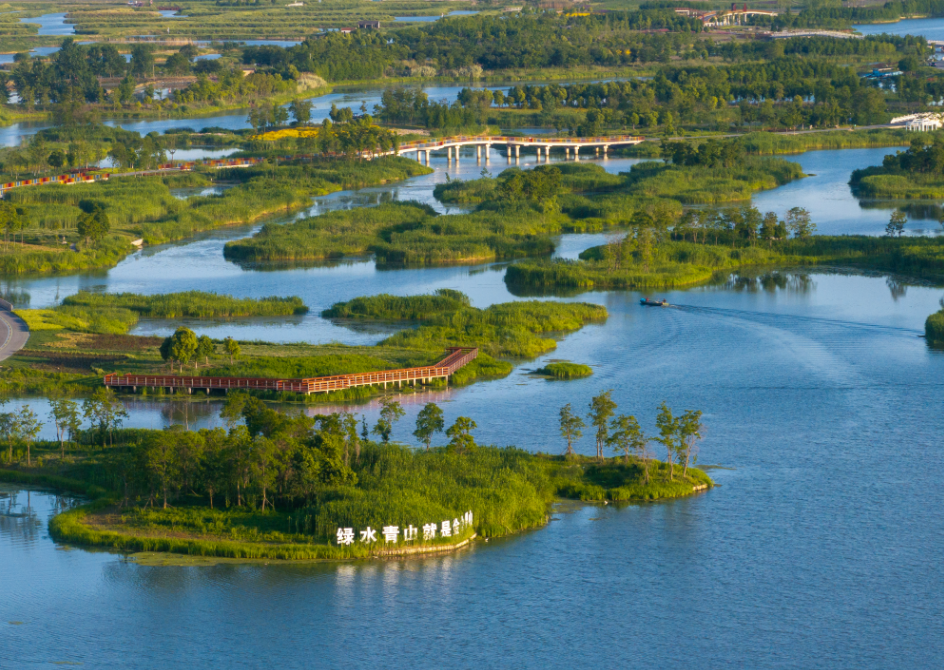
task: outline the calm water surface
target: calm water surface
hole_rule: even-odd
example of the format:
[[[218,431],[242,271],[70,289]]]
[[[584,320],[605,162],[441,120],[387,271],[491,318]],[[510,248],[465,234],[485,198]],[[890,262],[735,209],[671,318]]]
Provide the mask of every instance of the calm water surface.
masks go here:
[[[612,388],[615,401],[651,429],[657,403],[704,410],[708,427],[701,458],[721,486],[699,497],[669,503],[633,506],[581,507],[558,512],[547,528],[446,557],[339,565],[295,566],[256,565],[197,568],[143,568],[112,554],[57,547],[47,536],[46,523],[60,502],[49,494],[3,489],[0,497],[0,553],[5,597],[0,600],[0,667],[43,667],[65,662],[107,668],[198,667],[626,667],[938,668],[944,661],[944,589],[937,574],[944,552],[941,524],[944,354],[930,350],[920,336],[925,317],[936,309],[942,291],[886,278],[821,271],[748,274],[720,285],[658,293],[676,307],[646,310],[633,292],[599,292],[567,297],[604,304],[611,317],[562,339],[556,352],[520,366],[506,379],[402,398],[408,413],[393,437],[409,441],[410,426],[423,402],[441,402],[448,422],[461,414],[477,419],[479,441],[553,452],[564,450],[555,428],[560,405],[583,408],[598,390]],[[313,310],[305,317],[200,326],[199,333],[289,341],[373,343],[394,330],[381,323],[354,328],[321,320],[316,313],[337,300],[384,292],[406,295],[447,287],[465,291],[477,307],[519,298],[502,283],[505,265],[384,271],[368,261],[309,268],[244,268],[222,260],[223,243],[252,231],[218,231],[195,242],[143,250],[106,273],[10,282],[6,289],[28,291],[33,305],[48,305],[80,288],[151,293],[198,289],[244,296],[299,294]],[[762,210],[807,206],[823,232],[880,233],[889,212],[861,208],[844,185],[852,168],[879,163],[886,150],[814,152],[794,157],[813,177],[755,198]],[[130,401],[131,426],[216,425],[217,400],[187,406],[137,397]],[[314,211],[397,198],[430,201],[432,185],[445,178],[445,160],[434,158],[435,174],[388,187],[330,196],[313,204]],[[590,364],[595,376],[570,382],[548,382],[528,372],[556,358]],[[570,258],[606,236],[562,236],[557,254]],[[483,170],[472,155],[447,168],[451,178],[468,178]],[[174,324],[149,323],[138,332],[166,333]],[[630,168],[631,160],[615,159],[602,163],[615,172]],[[375,402],[349,408],[375,418]],[[507,164],[496,151],[488,169],[495,171]],[[340,409],[291,407],[295,411],[318,412]],[[589,454],[594,447],[586,437],[579,448]],[[44,401],[30,402],[45,416]]]
[[[721,487],[695,498],[664,504],[581,508],[557,515],[547,528],[443,558],[321,566],[140,567],[111,554],[59,548],[45,534],[55,498],[26,491],[0,503],[0,509],[30,516],[0,517],[0,543],[5,595],[0,601],[0,665],[19,668],[69,662],[95,667],[151,668],[183,663],[191,667],[527,667],[700,667],[901,668],[938,667],[944,659],[944,593],[936,571],[944,553],[940,522],[942,461],[940,400],[944,357],[929,350],[918,336],[920,322],[938,295],[932,290],[910,288],[896,300],[881,277],[785,273],[773,280],[666,294],[679,308],[643,309],[630,292],[585,295],[609,307],[610,320],[565,339],[554,356],[589,363],[597,373],[589,380],[557,383],[531,378],[520,368],[509,378],[416,400],[438,399],[450,420],[461,413],[478,419],[480,439],[551,451],[563,450],[555,429],[557,409],[567,401],[582,408],[600,388],[612,388],[621,407],[651,426],[657,402],[705,409],[708,428],[701,461],[730,467],[711,471]],[[465,281],[428,280],[426,285],[471,288],[477,274]],[[396,436],[406,440],[409,428],[400,425]]]

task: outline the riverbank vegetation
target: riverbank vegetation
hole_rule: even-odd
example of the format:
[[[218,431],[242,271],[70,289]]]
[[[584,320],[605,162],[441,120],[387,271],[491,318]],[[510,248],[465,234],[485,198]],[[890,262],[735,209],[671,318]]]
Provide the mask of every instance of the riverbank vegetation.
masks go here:
[[[100,385],[104,372],[136,374],[167,374],[169,364],[193,365],[193,374],[244,377],[301,378],[429,365],[439,359],[448,347],[479,347],[480,353],[474,361],[456,371],[450,380],[454,385],[509,375],[516,361],[544,355],[557,347],[555,338],[606,318],[606,308],[590,304],[540,301],[498,304],[482,310],[470,306],[466,295],[444,289],[435,295],[402,297],[379,295],[337,304],[323,314],[344,324],[369,321],[384,323],[394,333],[374,346],[288,344],[191,338],[200,349],[183,356],[162,355],[163,338],[128,335],[127,331],[145,314],[180,313],[176,318],[209,316],[213,296],[197,295],[186,312],[187,295],[156,296],[151,307],[145,297],[89,298],[81,293],[75,304],[48,310],[20,311],[32,330],[28,346],[6,361],[0,373],[0,395],[87,395]],[[383,389],[359,387],[344,391],[306,396],[286,392],[268,394],[267,398],[315,403],[367,399]],[[244,311],[279,309],[289,314],[304,307],[295,299],[229,304],[224,296],[215,311],[216,316]],[[402,386],[400,393],[415,393],[426,387]],[[432,380],[426,386],[435,387],[444,382]]]
[[[372,160],[315,159],[301,163],[282,165],[265,164],[247,168],[210,171],[200,174],[122,178],[88,184],[43,186],[12,190],[6,198],[16,210],[5,222],[5,233],[17,232],[21,244],[5,244],[0,251],[0,271],[6,274],[53,273],[113,265],[133,249],[132,240],[153,244],[183,239],[216,228],[250,223],[264,216],[291,212],[310,204],[312,197],[345,189],[385,183],[431,171],[407,158],[389,157]],[[178,198],[170,191],[175,187],[222,183],[228,187],[219,194]]]
[[[535,371],[535,374],[548,376],[557,379],[574,379],[588,377],[593,374],[592,368],[586,365],[563,361],[549,363]]]
[[[368,209],[337,211],[285,225],[266,225],[252,237],[229,242],[224,249],[225,258],[241,262],[315,262],[373,255],[378,264],[417,266],[477,262],[550,255],[555,247],[550,237],[563,232],[583,232],[615,226],[634,216],[672,220],[681,214],[682,204],[719,203],[749,199],[753,191],[772,188],[803,176],[798,165],[780,159],[748,157],[728,150],[723,159],[669,165],[653,162],[637,164],[627,173],[611,175],[598,165],[571,163],[524,170],[509,168],[496,177],[437,185],[434,195],[446,203],[477,204],[475,212],[441,216],[428,206],[410,202],[391,203]]]
[[[715,212],[690,211],[671,231],[651,225],[631,225],[628,233],[606,245],[585,250],[579,260],[527,261],[514,264],[507,269],[505,279],[510,288],[519,293],[560,289],[600,289],[609,288],[640,289],[689,286],[708,282],[734,270],[754,266],[834,266],[890,272],[936,282],[944,282],[944,240],[937,238],[909,237],[830,236],[814,235],[808,214],[796,207],[782,222],[775,214],[762,215],[752,208]]]
[[[57,540],[130,552],[155,551],[249,559],[345,559],[388,553],[444,550],[477,537],[498,537],[545,525],[550,504],[560,497],[591,501],[627,501],[682,497],[711,487],[712,481],[692,464],[702,428],[696,412],[694,423],[675,418],[664,404],[657,424],[668,458],[661,463],[640,443],[651,443],[631,416],[613,417],[616,403],[591,403],[591,420],[601,419],[598,435],[618,453],[617,457],[551,456],[476,444],[476,421],[459,416],[447,430],[440,409],[430,402],[417,419],[415,433],[425,448],[416,450],[389,440],[399,405],[388,398],[374,431],[381,439],[372,442],[365,422],[350,414],[288,415],[271,409],[259,400],[241,394],[231,395],[222,414],[230,427],[191,431],[177,425],[164,430],[121,429],[122,412],[105,411],[114,401],[107,392],[87,402],[92,426],[82,429],[77,406],[61,400],[52,412],[62,441],[35,442],[36,415],[2,414],[17,425],[3,436],[7,470],[0,470],[0,480],[37,484],[84,492],[98,500],[54,517],[49,529]],[[430,446],[437,433],[445,432],[446,444]]]
[[[307,313],[308,309],[298,297],[283,298],[273,297],[258,299],[242,298],[195,291],[147,296],[129,293],[105,294],[81,291],[64,299],[60,305],[46,309],[21,309],[16,312],[27,324],[31,331],[67,329],[75,332],[101,334],[124,334],[137,324],[139,318],[162,319],[192,318],[228,318],[270,316],[287,316]]]
[[[849,184],[857,196],[864,197],[894,199],[935,199],[944,197],[944,136],[923,134],[912,139],[909,148],[884,157],[882,165],[853,170]]]
[[[931,315],[927,319],[925,325],[925,336],[928,343],[935,346],[939,346],[944,345],[944,303],[942,303],[942,310]]]

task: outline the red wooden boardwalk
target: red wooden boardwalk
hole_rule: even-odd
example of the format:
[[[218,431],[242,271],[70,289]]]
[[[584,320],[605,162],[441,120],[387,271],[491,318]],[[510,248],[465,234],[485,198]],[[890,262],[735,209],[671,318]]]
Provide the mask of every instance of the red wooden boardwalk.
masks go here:
[[[232,389],[289,391],[308,394],[341,390],[358,386],[416,381],[425,381],[438,378],[448,379],[454,372],[476,358],[478,353],[477,348],[457,348],[449,348],[447,357],[430,366],[300,379],[291,379],[181,376],[165,375],[125,375],[114,373],[104,376],[104,386],[115,388],[131,388],[135,390],[139,387],[182,389],[228,390]]]

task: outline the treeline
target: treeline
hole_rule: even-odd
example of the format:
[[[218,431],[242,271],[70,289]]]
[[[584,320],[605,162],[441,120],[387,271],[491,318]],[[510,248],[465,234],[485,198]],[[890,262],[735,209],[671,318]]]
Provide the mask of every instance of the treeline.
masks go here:
[[[858,23],[881,23],[894,22],[911,16],[932,17],[944,15],[944,0],[894,0],[879,6],[855,7],[822,6],[806,9],[798,14],[784,13],[774,19],[776,28],[846,26]]]
[[[0,95],[10,95],[5,83],[10,82],[19,99],[19,104],[28,108],[53,106],[57,123],[64,125],[82,124],[94,118],[83,108],[90,103],[102,105],[123,106],[139,101],[150,104],[160,97],[153,84],[147,84],[139,91],[139,82],[159,75],[170,76],[198,75],[197,81],[171,93],[169,102],[179,104],[242,101],[291,93],[297,89],[297,70],[291,69],[280,72],[254,72],[246,74],[237,67],[223,68],[215,61],[193,61],[198,52],[194,46],[186,46],[158,66],[150,46],[139,44],[132,47],[131,59],[127,63],[114,45],[80,45],[71,38],[65,38],[59,50],[48,59],[17,55],[10,75],[0,74]]]
[[[291,66],[302,72],[312,72],[330,81],[378,78],[388,73],[398,76],[416,74],[452,73],[461,76],[481,74],[483,70],[556,67],[609,66],[639,62],[667,62],[672,54],[688,47],[702,27],[700,21],[680,16],[666,9],[576,16],[525,13],[517,16],[479,16],[457,17],[423,26],[404,28],[391,33],[380,31],[357,31],[352,34],[331,33],[306,40],[303,44],[287,49],[256,47],[244,49],[244,63],[264,65],[280,70]],[[665,33],[644,33],[640,30],[669,30]]]
[[[711,121],[715,113],[737,101],[741,123],[793,127],[804,125],[830,126],[850,119],[859,124],[875,123],[885,119],[886,93],[858,77],[853,69],[822,60],[781,57],[769,62],[736,64],[719,67],[663,67],[652,79],[568,85],[521,85],[502,91],[464,89],[449,110],[455,120],[443,121],[429,113],[430,104],[423,92],[392,89],[385,91],[377,113],[384,121],[421,124],[431,128],[472,121],[485,124],[493,110],[503,107],[530,110],[547,116],[563,110],[587,110],[584,116],[563,116],[556,122],[579,136],[594,136],[607,127],[654,127],[661,124],[669,134],[674,132],[678,123],[703,124]],[[903,84],[902,97],[917,101],[929,99],[941,84],[912,78],[914,86]]]

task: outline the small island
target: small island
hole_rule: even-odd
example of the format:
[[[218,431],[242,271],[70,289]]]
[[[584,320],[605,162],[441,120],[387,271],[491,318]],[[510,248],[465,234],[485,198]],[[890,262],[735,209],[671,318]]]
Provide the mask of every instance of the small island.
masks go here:
[[[452,551],[478,538],[500,537],[545,525],[552,504],[562,499],[596,502],[653,501],[691,495],[713,487],[711,479],[694,465],[702,432],[701,413],[688,411],[677,417],[663,402],[657,419],[658,439],[644,434],[634,416],[618,415],[609,391],[592,398],[587,421],[595,427],[596,457],[576,455],[572,447],[583,434],[584,420],[562,407],[560,430],[567,451],[559,456],[477,444],[474,435],[477,425],[473,418],[458,416],[447,429],[442,409],[427,402],[415,420],[416,448],[394,442],[392,436],[405,410],[389,395],[382,399],[379,419],[373,427],[349,412],[317,416],[287,415],[246,394],[230,394],[222,414],[229,428],[190,430],[178,425],[163,430],[121,429],[125,411],[109,391],[103,390],[82,404],[93,424],[82,429],[77,402],[55,399],[52,414],[60,440],[53,442],[35,441],[39,419],[25,409],[15,432],[6,432],[0,480],[82,493],[91,501],[53,517],[49,530],[57,540],[79,545],[105,547],[126,553],[153,552],[244,560],[333,560]],[[657,460],[649,446],[660,443],[666,460]],[[447,441],[439,447],[433,444],[442,433]]]
[[[582,378],[591,376],[593,373],[592,367],[582,364],[578,364],[566,361],[559,361],[550,363],[543,367],[535,371],[535,374],[542,375],[561,380]]]

